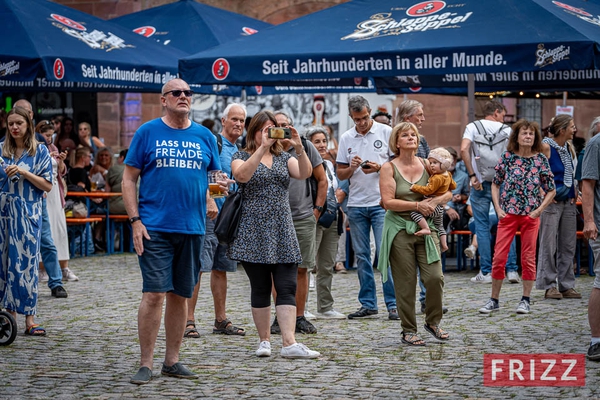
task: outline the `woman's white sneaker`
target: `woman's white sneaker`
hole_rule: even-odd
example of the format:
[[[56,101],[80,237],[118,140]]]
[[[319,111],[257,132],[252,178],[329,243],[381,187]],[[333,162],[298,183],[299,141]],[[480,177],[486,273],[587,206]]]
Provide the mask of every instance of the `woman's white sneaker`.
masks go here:
[[[291,345],[282,348],[281,352],[281,356],[285,358],[304,359],[308,359],[317,358],[321,355],[319,352],[311,350],[303,344],[299,343],[295,343]]]
[[[270,342],[265,340],[266,341],[261,341],[257,350],[256,351],[256,356],[259,357],[267,357],[271,356],[271,347]]]

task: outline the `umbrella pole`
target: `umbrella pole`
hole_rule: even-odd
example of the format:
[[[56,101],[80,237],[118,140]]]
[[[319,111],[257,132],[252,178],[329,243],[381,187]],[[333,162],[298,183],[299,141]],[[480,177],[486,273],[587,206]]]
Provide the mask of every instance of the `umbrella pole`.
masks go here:
[[[471,122],[475,120],[475,109],[474,111],[475,106],[475,102],[474,91],[475,87],[474,74],[468,74],[468,116],[469,122]]]
[[[563,92],[563,97],[562,106],[565,107],[566,107],[567,103],[567,98],[568,92],[566,91]]]

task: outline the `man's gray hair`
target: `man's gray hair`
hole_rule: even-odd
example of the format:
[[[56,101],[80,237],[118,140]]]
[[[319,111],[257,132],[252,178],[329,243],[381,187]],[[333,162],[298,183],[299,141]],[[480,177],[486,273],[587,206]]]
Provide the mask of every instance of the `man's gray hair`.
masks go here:
[[[245,105],[240,103],[231,103],[227,105],[227,106],[224,110],[222,116],[225,119],[227,119],[230,111],[231,111],[232,108],[236,106],[242,109],[244,113],[244,120],[246,119],[247,115],[247,111]]]
[[[273,113],[276,117],[278,115],[282,115],[288,120],[288,124],[293,126],[293,120],[289,115],[289,114],[282,110],[278,110],[273,112]]]
[[[588,137],[591,138],[593,137],[600,132],[600,116],[599,116],[595,118],[594,119],[591,124],[588,133]]]
[[[357,96],[353,96],[348,99],[348,105],[349,115],[353,112],[359,112],[363,110],[363,108],[366,108],[370,115],[371,108],[367,100],[363,97],[359,95],[355,95]]]
[[[413,116],[417,112],[419,108],[423,109],[423,104],[415,100],[404,100],[396,109],[396,119],[394,125],[400,122],[404,122],[406,118]]]

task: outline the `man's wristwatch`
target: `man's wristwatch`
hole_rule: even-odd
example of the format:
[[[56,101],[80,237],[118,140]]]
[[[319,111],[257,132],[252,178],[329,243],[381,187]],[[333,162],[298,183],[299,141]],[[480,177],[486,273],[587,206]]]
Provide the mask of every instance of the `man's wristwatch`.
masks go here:
[[[141,221],[141,218],[139,216],[135,216],[131,218],[130,217],[129,222],[132,224],[137,221]]]
[[[315,209],[321,213],[323,212],[324,208],[323,206],[319,206],[315,205],[314,208]]]
[[[469,178],[476,177],[476,174],[474,173],[472,174],[471,175],[470,173]]]

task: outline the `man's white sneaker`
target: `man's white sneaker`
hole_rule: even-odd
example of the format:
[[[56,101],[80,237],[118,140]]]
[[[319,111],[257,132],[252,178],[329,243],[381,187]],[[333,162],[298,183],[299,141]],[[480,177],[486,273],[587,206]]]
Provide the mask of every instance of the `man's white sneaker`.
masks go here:
[[[321,319],[346,319],[346,315],[339,312],[333,309],[332,310],[326,311],[322,313],[317,313],[317,317]]]
[[[316,316],[310,312],[306,310],[305,309],[304,315],[305,319],[310,320],[316,320],[317,318],[317,316]]]
[[[472,245],[469,245],[464,251],[465,256],[470,259],[474,259],[477,251],[477,248]]]
[[[303,344],[299,343],[295,343],[291,345],[282,348],[281,352],[281,356],[285,358],[304,359],[308,359],[317,358],[321,355],[319,352],[311,350]]]
[[[271,346],[269,341],[261,341],[257,350],[256,351],[256,356],[259,357],[267,357],[271,356]]]
[[[517,314],[528,314],[530,311],[530,303],[525,300],[521,300],[519,303],[517,308],[516,311]]]
[[[471,278],[471,282],[476,283],[492,283],[492,278],[490,273],[486,274],[482,274],[480,271],[475,277]]]
[[[49,277],[46,271],[39,271],[39,282],[48,282],[49,278]]]
[[[479,310],[480,313],[486,314],[490,314],[491,312],[499,310],[499,304],[497,303],[491,299],[489,299],[487,303],[481,308]]]
[[[509,271],[507,274],[507,278],[510,283],[518,283],[520,282],[520,278],[518,272],[516,271]]]
[[[64,268],[66,269],[62,269],[62,276],[63,274],[62,280],[65,281],[77,281],[80,279],[68,268]]]

